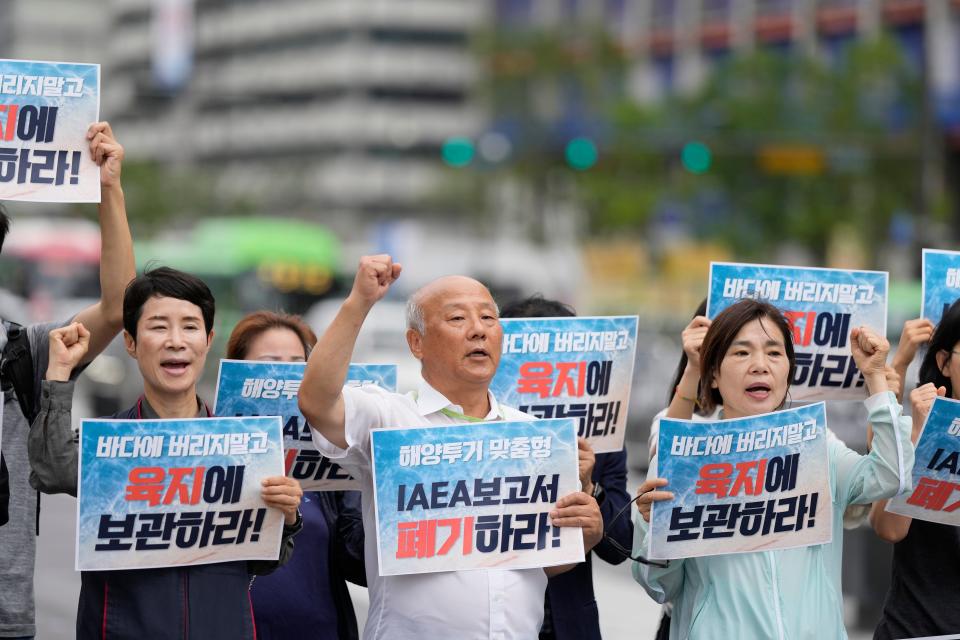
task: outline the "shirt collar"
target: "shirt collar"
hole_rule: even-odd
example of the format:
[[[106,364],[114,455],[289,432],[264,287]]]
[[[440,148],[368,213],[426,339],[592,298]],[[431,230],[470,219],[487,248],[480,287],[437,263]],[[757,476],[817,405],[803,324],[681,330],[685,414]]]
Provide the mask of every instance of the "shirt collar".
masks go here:
[[[424,380],[420,381],[416,397],[416,402],[419,413],[423,416],[438,412],[444,409],[449,409],[457,413],[463,413],[462,407],[453,403]],[[490,420],[503,419],[502,409],[492,393],[488,388],[488,396],[490,404],[490,411],[483,420]]]

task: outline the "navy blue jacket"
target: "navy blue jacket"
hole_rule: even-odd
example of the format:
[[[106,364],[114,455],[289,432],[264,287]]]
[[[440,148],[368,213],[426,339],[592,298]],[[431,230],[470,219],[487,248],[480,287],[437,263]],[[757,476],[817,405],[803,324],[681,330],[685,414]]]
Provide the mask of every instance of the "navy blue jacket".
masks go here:
[[[77,640],[205,640],[218,638],[244,640],[255,640],[253,611],[249,591],[252,574],[269,573],[282,561],[237,561],[181,567],[110,571],[85,571],[81,573],[81,587],[77,615]],[[281,558],[292,554],[292,528],[284,527]],[[112,416],[117,419],[138,419],[138,405]]]
[[[603,539],[586,557],[584,562],[570,570],[549,579],[546,593],[552,624],[552,638],[559,640],[600,640],[599,614],[593,588],[591,559],[594,552],[608,563],[619,564],[626,558]],[[633,526],[630,511],[626,512],[611,526],[614,515],[629,502],[630,496],[626,489],[627,474],[626,451],[597,454],[592,477],[592,483],[601,485],[606,495],[600,506],[604,527],[610,536],[627,549],[631,549],[633,542]]]
[[[359,640],[357,621],[346,580],[365,587],[364,538],[360,493],[356,491],[325,491],[321,492],[306,492],[301,506],[303,529],[299,534],[295,551],[289,562],[271,574],[256,578],[251,591],[259,640],[285,640],[292,638]],[[324,626],[335,617],[336,625]]]

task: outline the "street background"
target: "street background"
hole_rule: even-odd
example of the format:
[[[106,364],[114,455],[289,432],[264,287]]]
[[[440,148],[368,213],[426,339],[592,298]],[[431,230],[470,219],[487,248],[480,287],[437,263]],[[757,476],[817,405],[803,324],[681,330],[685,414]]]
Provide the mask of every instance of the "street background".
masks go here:
[[[348,289],[360,254],[387,252],[406,265],[401,279],[369,317],[354,359],[398,364],[401,391],[415,387],[418,373],[403,340],[404,296],[440,274],[467,273],[488,284],[500,304],[537,292],[573,305],[581,315],[639,314],[640,333],[626,439],[634,490],[647,465],[646,440],[652,416],[667,403],[668,381],[680,355],[679,334],[704,296],[710,260],[884,270],[891,274],[887,336],[895,344],[904,321],[920,315],[920,248],[956,249],[960,223],[960,4],[952,0],[0,0],[0,57],[102,64],[101,113],[126,149],[123,182],[139,267],[167,264],[202,276],[217,296],[216,335],[202,393],[211,399],[215,362],[239,316],[262,307],[303,314],[318,332],[326,327]],[[15,223],[0,256],[0,316],[25,323],[66,318],[98,298],[99,247],[95,206],[6,203]],[[36,579],[40,638],[71,638],[78,580],[73,571],[73,499],[44,497]],[[845,614],[851,637],[867,637],[878,620],[889,579],[890,549],[865,527],[845,536],[844,581]],[[595,565],[600,613],[608,638],[652,638],[659,609],[632,580],[627,566]],[[117,339],[84,373],[74,416],[105,416],[131,404],[141,389],[136,368]],[[865,451],[865,413],[856,403],[831,403],[829,425],[849,446]]]

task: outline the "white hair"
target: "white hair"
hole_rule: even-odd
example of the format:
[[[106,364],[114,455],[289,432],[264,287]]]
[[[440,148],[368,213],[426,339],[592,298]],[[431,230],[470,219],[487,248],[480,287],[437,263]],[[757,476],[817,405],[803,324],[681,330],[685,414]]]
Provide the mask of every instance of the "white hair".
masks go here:
[[[407,328],[418,332],[421,336],[424,335],[426,326],[425,317],[422,304],[422,294],[423,288],[416,291],[408,297],[406,304],[406,322]],[[494,307],[499,317],[499,306],[493,301]]]
[[[425,320],[420,298],[420,290],[418,290],[410,295],[406,304],[406,320],[407,328],[415,331],[422,335],[425,333]]]

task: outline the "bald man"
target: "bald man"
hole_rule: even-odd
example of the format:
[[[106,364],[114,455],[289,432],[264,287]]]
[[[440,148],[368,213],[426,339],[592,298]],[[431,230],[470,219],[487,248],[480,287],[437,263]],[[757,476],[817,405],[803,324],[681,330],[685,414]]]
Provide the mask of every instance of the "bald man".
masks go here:
[[[420,361],[423,380],[417,392],[403,395],[388,392],[374,386],[343,388],[353,348],[368,311],[385,295],[402,270],[388,255],[362,257],[351,293],[310,355],[299,396],[300,409],[313,428],[313,439],[319,450],[351,472],[362,484],[367,579],[370,591],[370,608],[363,638],[370,640],[434,637],[485,640],[537,637],[541,626],[547,577],[567,570],[573,566],[515,570],[480,570],[383,577],[379,575],[372,479],[370,433],[374,428],[455,424],[475,420],[530,420],[534,418],[498,403],[488,388],[500,361],[502,334],[497,307],[488,289],[475,279],[452,275],[434,281],[412,294],[407,306],[407,340],[411,353]],[[550,515],[554,526],[581,526],[587,551],[602,539],[602,519],[595,499],[581,491],[562,497]]]

